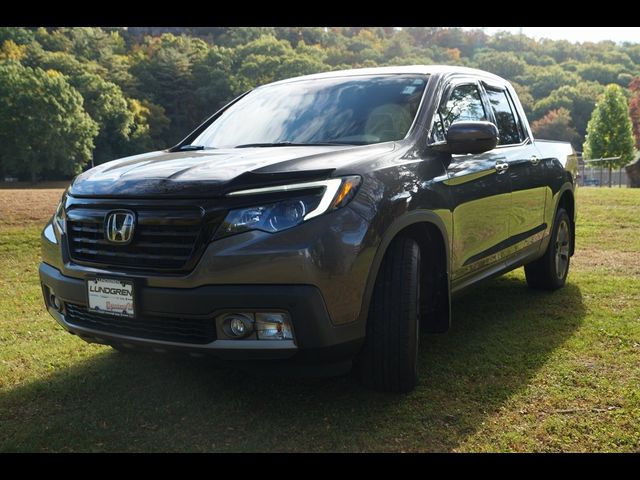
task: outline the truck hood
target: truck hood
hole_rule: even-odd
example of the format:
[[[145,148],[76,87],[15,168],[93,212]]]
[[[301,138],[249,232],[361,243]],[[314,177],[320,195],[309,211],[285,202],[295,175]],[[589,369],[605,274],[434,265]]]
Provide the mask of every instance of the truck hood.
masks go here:
[[[151,197],[155,196],[192,197],[217,197],[238,189],[309,179],[328,178],[337,168],[369,159],[373,159],[393,150],[396,145],[392,142],[363,146],[316,146],[219,149],[179,152],[157,151],[116,160],[97,166],[78,176],[72,184],[69,193],[81,197]]]

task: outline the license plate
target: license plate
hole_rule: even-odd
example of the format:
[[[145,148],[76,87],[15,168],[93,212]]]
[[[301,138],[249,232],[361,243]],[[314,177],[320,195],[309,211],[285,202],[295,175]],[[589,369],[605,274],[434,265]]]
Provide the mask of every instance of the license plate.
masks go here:
[[[89,310],[100,313],[128,317],[135,317],[134,300],[134,286],[132,281],[126,280],[103,278],[96,278],[87,280],[87,286]]]

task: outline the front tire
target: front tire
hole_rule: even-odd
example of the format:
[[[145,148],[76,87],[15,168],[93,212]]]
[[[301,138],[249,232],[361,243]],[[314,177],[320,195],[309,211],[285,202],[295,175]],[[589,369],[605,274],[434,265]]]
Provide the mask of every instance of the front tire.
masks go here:
[[[561,288],[565,284],[569,269],[570,261],[571,235],[572,235],[571,222],[568,214],[564,208],[560,207],[556,214],[549,244],[545,253],[541,258],[529,264],[525,265],[525,275],[529,287],[537,289],[554,290]]]
[[[411,238],[400,237],[393,240],[386,253],[379,270],[373,292],[367,324],[367,336],[358,366],[362,384],[376,390],[394,392],[408,392],[416,387],[418,376],[418,362],[420,286],[420,250],[418,244]]]

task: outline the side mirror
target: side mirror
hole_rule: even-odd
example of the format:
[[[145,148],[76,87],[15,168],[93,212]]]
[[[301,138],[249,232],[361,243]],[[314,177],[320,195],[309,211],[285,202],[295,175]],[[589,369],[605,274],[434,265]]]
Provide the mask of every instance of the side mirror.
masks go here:
[[[446,134],[446,144],[441,145],[439,149],[447,152],[451,154],[476,154],[485,152],[491,150],[497,146],[499,134],[497,128],[493,123],[486,121],[461,121],[451,125]]]

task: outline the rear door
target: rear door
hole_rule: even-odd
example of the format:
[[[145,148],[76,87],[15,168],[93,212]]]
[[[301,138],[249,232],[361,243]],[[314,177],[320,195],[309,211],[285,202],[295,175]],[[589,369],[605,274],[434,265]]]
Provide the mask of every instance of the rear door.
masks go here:
[[[490,108],[490,114],[499,131],[499,142],[495,151],[506,163],[511,186],[511,206],[509,214],[508,240],[505,245],[505,255],[508,256],[540,241],[544,232],[545,182],[542,165],[538,152],[521,119],[510,93],[504,86],[491,85],[482,82]]]
[[[501,263],[502,246],[508,237],[510,202],[510,180],[504,169],[496,169],[496,164],[503,163],[494,150],[483,154],[453,155],[447,169],[447,179],[443,181],[450,193],[453,225],[452,259],[451,271],[454,287],[472,280],[476,275]],[[475,79],[458,79],[446,87],[432,129],[432,140],[436,142],[444,141],[447,129],[450,125],[459,121],[482,120],[492,121],[492,115],[487,110],[487,105],[482,98],[482,88]]]

